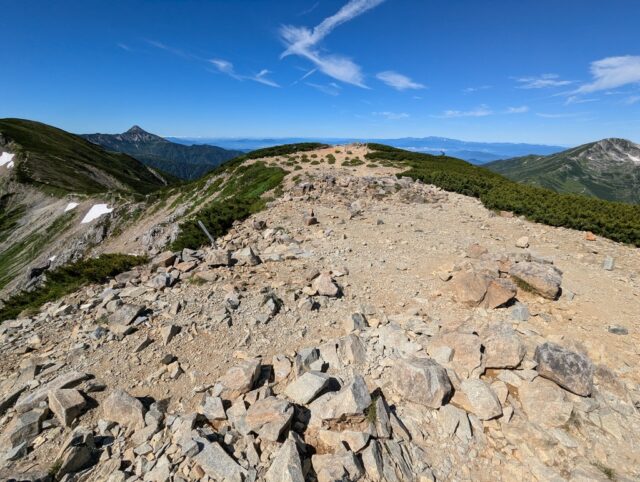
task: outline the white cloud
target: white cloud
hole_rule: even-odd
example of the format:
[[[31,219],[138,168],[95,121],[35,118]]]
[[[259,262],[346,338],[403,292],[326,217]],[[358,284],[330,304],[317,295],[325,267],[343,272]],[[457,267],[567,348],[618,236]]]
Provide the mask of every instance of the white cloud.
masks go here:
[[[526,113],[530,110],[528,106],[521,106],[519,107],[509,107],[505,112],[505,113],[510,114],[515,114]]]
[[[569,113],[536,113],[536,115],[542,118],[553,119],[571,118],[577,116],[577,114]]]
[[[398,113],[386,111],[382,111],[384,112],[373,112],[372,114],[376,116],[384,117],[388,120],[397,120],[409,118],[411,116],[407,113]]]
[[[273,81],[267,78],[266,76],[272,72],[266,69],[261,70],[256,76],[252,77],[249,78],[249,79],[262,84],[273,87],[279,87],[281,86],[274,81]]]
[[[488,106],[483,104],[475,109],[469,111],[451,110],[446,110],[442,115],[437,117],[446,118],[472,117],[483,117],[488,116],[493,114],[493,110],[490,110]]]
[[[640,95],[633,95],[635,96],[631,96],[625,99],[624,103],[627,105],[632,105],[636,103],[640,102]]]
[[[408,77],[402,74],[392,71],[385,71],[377,74],[376,76],[378,79],[391,87],[401,91],[409,89],[423,89],[426,87],[424,85],[413,81]]]
[[[600,99],[590,98],[585,99],[575,95],[572,95],[567,98],[565,105],[581,104],[585,103],[596,102]]]
[[[305,58],[314,63],[321,72],[337,80],[354,85],[365,88],[364,79],[360,66],[345,56],[333,54],[323,54],[317,49],[317,45],[337,27],[381,4],[385,0],[351,0],[336,13],[325,19],[313,29],[289,25],[281,27],[280,32],[282,38],[287,46],[286,50],[282,53],[281,58],[291,55],[297,55]]]
[[[126,51],[131,51],[131,48],[127,45],[123,43],[117,43],[116,45],[120,48]]]
[[[612,89],[631,84],[640,84],[640,56],[620,56],[605,58],[591,63],[590,70],[594,80],[590,83],[581,86],[573,93],[578,94],[590,93],[608,89]]]
[[[556,74],[545,74],[535,77],[523,77],[514,79],[521,84],[517,87],[524,89],[538,89],[556,87],[568,85],[573,83],[573,81],[563,80]]]
[[[481,85],[483,86],[472,87],[468,87],[464,89],[463,88],[463,93],[468,94],[473,93],[479,91],[490,89],[493,87],[489,85]]]
[[[315,89],[328,95],[335,96],[339,96],[341,88],[338,84],[332,82],[326,85],[324,84],[318,84],[310,82],[305,83],[311,87]]]
[[[241,75],[236,72],[233,64],[227,60],[221,59],[210,59],[208,62],[215,66],[218,71],[235,79],[240,81],[247,80],[251,80],[272,87],[279,87],[281,86],[274,81],[267,78],[267,75],[271,73],[271,71],[264,69],[254,76],[249,76]]]

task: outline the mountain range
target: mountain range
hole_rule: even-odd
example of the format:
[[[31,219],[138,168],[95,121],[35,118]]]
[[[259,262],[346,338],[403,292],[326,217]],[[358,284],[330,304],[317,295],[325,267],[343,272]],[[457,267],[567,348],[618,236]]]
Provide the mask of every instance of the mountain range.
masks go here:
[[[228,150],[212,145],[186,145],[176,143],[159,136],[147,132],[138,126],[134,126],[122,134],[85,134],[80,136],[93,143],[101,146],[107,150],[129,154],[147,165],[171,174],[181,179],[190,180],[196,179],[228,160],[243,154],[237,150]]]
[[[624,139],[611,138],[583,145],[548,156],[540,156],[532,155],[492,162],[484,166],[513,180],[546,188],[562,193],[582,194],[607,200],[638,204],[640,200],[640,145]]]
[[[381,139],[369,138],[303,138],[299,137],[281,138],[208,138],[186,137],[166,137],[172,142],[190,145],[212,144],[226,148],[242,151],[248,151],[277,145],[308,142],[317,142],[327,144],[348,144],[356,142],[367,143],[378,143],[417,152],[439,155],[443,153],[451,157],[455,157],[476,164],[481,164],[501,159],[533,154],[540,155],[548,155],[562,151],[567,148],[558,146],[520,143],[497,143],[465,141],[454,139],[433,136],[420,138],[413,137]]]

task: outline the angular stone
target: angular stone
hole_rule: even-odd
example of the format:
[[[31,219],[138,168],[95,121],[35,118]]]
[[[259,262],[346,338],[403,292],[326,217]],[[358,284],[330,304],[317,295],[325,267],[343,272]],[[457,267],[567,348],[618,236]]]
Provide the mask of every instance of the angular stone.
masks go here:
[[[630,331],[626,328],[618,325],[611,325],[609,326],[608,327],[608,332],[612,334],[619,335],[628,335]],[[0,408],[0,413],[1,415],[2,411]]]
[[[361,456],[364,470],[369,479],[376,482],[384,480],[383,467],[383,460],[379,444],[376,440],[372,440],[367,448],[362,452]]]
[[[463,380],[461,384],[461,388],[471,406],[473,412],[480,420],[489,420],[498,417],[502,415],[502,408],[498,398],[489,385],[482,380]]]
[[[144,408],[141,402],[123,390],[117,389],[110,394],[102,404],[103,418],[135,430],[141,429],[145,426],[144,415]]]
[[[491,333],[483,340],[484,352],[484,364],[486,368],[516,368],[522,361],[526,353],[526,348],[516,333],[510,329],[500,329]]]
[[[565,392],[561,388],[551,381],[539,377],[530,382],[523,382],[519,387],[518,392],[523,409],[530,421],[539,425],[550,427],[559,427],[565,424],[571,416],[573,408],[573,404],[566,400]]]
[[[325,422],[333,420],[345,420],[352,417],[360,418],[364,418],[364,410],[370,406],[371,402],[369,391],[362,375],[355,375],[353,380],[343,386],[339,392],[332,392],[324,395],[317,399],[308,406],[311,413],[311,420],[310,424],[317,426]]]
[[[366,361],[366,349],[359,336],[351,334],[338,339],[338,350],[337,348],[338,355],[342,363],[346,365],[361,364]]]
[[[284,392],[286,396],[294,402],[301,405],[305,405],[309,403],[326,387],[330,380],[330,376],[321,372],[308,371],[304,373],[294,381],[288,385]]]
[[[606,271],[611,271],[614,269],[615,265],[615,260],[611,256],[607,256],[604,261],[603,264],[603,269],[608,270]]]
[[[210,394],[206,394],[201,405],[199,409],[199,413],[203,414],[210,422],[226,420],[226,415],[222,400],[220,397],[217,397]]]
[[[560,295],[560,288],[562,281],[562,272],[553,265],[544,263],[523,261],[512,266],[510,270],[510,274],[516,281],[524,285],[526,290],[531,290],[545,298],[555,300]]]
[[[451,348],[453,352],[452,364],[458,374],[465,377],[469,377],[481,366],[482,354],[482,345],[480,339],[477,335],[469,333],[450,332],[434,337],[429,347],[430,352],[438,347],[443,346]]]
[[[49,407],[54,414],[63,426],[70,427],[73,420],[81,414],[83,409],[86,405],[86,401],[80,392],[74,389],[58,389],[50,391],[48,397]]]
[[[448,376],[445,369],[432,359],[412,357],[408,359],[400,359],[397,363],[393,379],[395,387],[399,394],[407,400],[416,403],[435,409],[439,408],[450,396],[452,392],[452,387]]]
[[[312,455],[312,462],[313,468],[317,475],[318,482],[353,481],[358,480],[362,477],[364,471],[354,453],[350,451],[336,454]]]
[[[488,286],[487,280],[483,277],[473,272],[463,272],[456,275],[449,284],[451,290],[455,301],[459,302],[471,307],[479,306],[485,297]]]
[[[336,285],[328,272],[325,272],[316,277],[312,284],[312,288],[318,295],[332,297],[337,297],[340,293],[340,289],[337,284]]]
[[[529,238],[526,236],[525,236],[518,238],[518,239],[515,244],[516,247],[520,248],[525,249],[529,247]]]
[[[389,438],[392,436],[392,432],[389,408],[383,396],[377,396],[374,401],[375,419],[375,423],[376,433],[378,438]]]
[[[280,448],[272,462],[270,467],[265,476],[265,482],[303,482],[305,481],[302,469],[302,464],[295,441],[291,435]]]
[[[233,258],[237,261],[238,265],[243,266],[255,266],[261,263],[260,259],[253,250],[251,246],[247,247],[237,251],[233,254]]]
[[[109,318],[109,323],[116,325],[129,325],[139,316],[146,310],[146,307],[142,305],[129,304],[127,303],[119,307]]]
[[[231,255],[228,250],[220,249],[217,249],[208,251],[205,259],[205,263],[211,267],[215,267],[228,266],[231,264]]]
[[[8,452],[25,444],[25,448],[29,446],[34,439],[39,435],[42,429],[42,422],[47,416],[48,410],[41,408],[37,408],[14,417],[5,429],[0,437],[0,452]],[[21,455],[27,451],[21,448],[20,453]]]
[[[485,297],[483,301],[483,305],[490,309],[494,309],[505,305],[515,297],[517,292],[517,288],[513,282],[507,279],[500,278],[490,281]]]
[[[477,243],[472,243],[467,249],[467,256],[470,258],[474,259],[478,259],[482,257],[484,255],[488,253],[488,249],[485,247]]]
[[[92,464],[92,456],[95,449],[96,448],[92,431],[84,427],[76,427],[63,444],[54,462],[54,466],[58,468],[55,475],[58,480],[67,474],[75,473],[88,467]]]
[[[234,399],[240,395],[247,393],[251,390],[260,373],[261,365],[259,359],[253,359],[249,360],[244,360],[229,369],[218,381],[222,385],[222,389],[220,396],[227,399]]]
[[[272,364],[274,372],[276,382],[279,382],[287,378],[291,372],[292,365],[290,360],[284,355],[274,355],[272,359]]]
[[[249,430],[259,435],[261,439],[272,441],[278,441],[283,433],[289,426],[294,413],[294,408],[289,402],[273,397],[269,397],[257,401],[248,408],[245,421]]]
[[[164,346],[167,346],[171,341],[182,329],[178,326],[173,324],[169,324],[162,327],[160,331],[161,336],[162,340]]]
[[[0,417],[4,415],[5,412],[15,404],[21,394],[27,389],[27,385],[19,385],[8,392],[0,396]]]
[[[152,270],[154,270],[160,267],[165,267],[163,268],[169,267],[173,265],[176,259],[176,255],[170,251],[166,251],[153,258],[151,262],[151,266]]]
[[[202,449],[193,459],[211,479],[216,480],[234,482],[243,482],[247,475],[247,471],[243,468],[216,442],[210,442],[205,439],[199,438],[195,440],[202,446]]]
[[[15,406],[15,410],[19,413],[24,413],[34,408],[41,402],[47,400],[50,391],[60,389],[73,387],[90,377],[85,373],[76,371],[72,371],[61,375],[48,383],[40,387],[33,392],[19,399]]]
[[[520,302],[516,302],[511,310],[511,316],[513,320],[520,321],[528,321],[530,314],[527,306]]]
[[[594,368],[592,363],[586,356],[566,349],[560,346],[548,342],[537,347],[535,352],[534,359],[538,364],[536,368],[540,376],[552,380],[562,387],[577,395],[586,397],[591,395],[593,388],[593,376]]]

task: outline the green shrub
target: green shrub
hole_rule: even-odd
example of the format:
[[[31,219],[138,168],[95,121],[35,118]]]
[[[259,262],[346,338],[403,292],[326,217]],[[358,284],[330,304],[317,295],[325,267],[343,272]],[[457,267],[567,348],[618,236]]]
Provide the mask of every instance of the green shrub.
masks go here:
[[[517,183],[487,169],[472,165],[459,159],[405,151],[380,144],[369,144],[369,148],[374,150],[366,155],[367,160],[388,161],[410,168],[397,176],[408,176],[439,187],[445,190],[479,198],[488,209],[509,211],[524,216],[532,221],[549,225],[593,232],[613,240],[640,246],[640,206],[606,201],[586,196],[571,194],[560,194],[547,189]]]
[[[122,272],[127,271],[138,265],[146,263],[148,258],[121,254],[105,254],[97,258],[85,259],[69,265],[59,267],[46,274],[46,283],[41,287],[31,292],[22,291],[5,301],[4,306],[0,311],[0,321],[16,318],[20,313],[26,310],[31,311],[37,310],[45,303],[56,300],[72,292],[89,283],[102,283]]]

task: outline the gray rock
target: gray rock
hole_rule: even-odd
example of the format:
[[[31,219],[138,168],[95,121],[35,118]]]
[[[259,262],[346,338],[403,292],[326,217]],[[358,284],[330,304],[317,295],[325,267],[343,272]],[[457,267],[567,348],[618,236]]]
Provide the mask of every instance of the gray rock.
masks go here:
[[[259,435],[262,440],[278,441],[283,433],[289,426],[294,413],[294,407],[288,402],[275,397],[269,397],[257,401],[248,408],[245,418],[245,422],[249,430]]]
[[[109,420],[132,429],[140,429],[145,426],[144,415],[144,408],[141,402],[123,390],[117,389],[112,392],[102,404],[103,416],[104,420]]]
[[[526,305],[518,301],[511,309],[511,316],[514,320],[523,322],[528,320],[530,315],[528,308]]]
[[[534,292],[545,298],[555,300],[560,295],[560,288],[562,281],[562,272],[557,268],[550,264],[530,261],[532,262],[523,261],[513,265],[510,270],[510,275],[526,289]]]
[[[257,254],[253,251],[252,247],[249,246],[237,251],[233,254],[233,258],[237,261],[238,265],[245,266],[255,266],[261,263],[261,261]]]
[[[201,413],[211,422],[223,420],[227,418],[223,404],[222,399],[219,397],[214,396],[210,394],[206,394],[201,405],[199,412]]]
[[[311,419],[310,424],[317,426],[321,425],[325,422],[333,420],[345,420],[353,417],[358,418],[363,418],[365,409],[369,407],[371,403],[371,398],[366,383],[361,375],[355,375],[352,381],[344,385],[340,391],[328,393],[315,400],[308,407],[311,412]]]
[[[289,399],[298,404],[305,405],[309,403],[326,387],[330,380],[330,376],[321,372],[310,371],[303,374],[287,386],[284,393]]]
[[[205,258],[205,263],[210,266],[213,267],[229,266],[231,263],[231,255],[228,250],[218,249],[213,250],[209,250]]]
[[[19,399],[14,407],[18,413],[23,413],[30,410],[35,407],[41,402],[47,400],[50,391],[60,389],[73,387],[90,377],[85,373],[76,371],[72,371],[61,375],[48,383],[40,387],[33,392]]]
[[[109,318],[109,323],[116,325],[129,325],[139,316],[145,311],[146,307],[142,305],[129,304],[127,303],[119,307]]]
[[[566,349],[560,346],[548,342],[537,347],[535,352],[534,359],[538,364],[536,368],[540,376],[552,380],[562,387],[577,395],[584,396],[590,396],[593,389],[593,376],[594,368],[591,362],[586,356]]]
[[[363,475],[364,471],[358,459],[353,452],[349,451],[335,454],[312,455],[312,464],[317,476],[318,482],[353,481],[358,480]]]
[[[539,425],[547,427],[560,427],[567,423],[573,410],[573,404],[566,399],[565,392],[556,384],[548,380],[539,377],[530,382],[523,382],[518,390],[520,401],[527,416],[530,421]]]
[[[614,269],[615,265],[615,259],[610,256],[608,256],[604,259],[603,264],[603,269],[604,269],[608,271],[612,271]]]
[[[86,405],[86,401],[80,392],[74,389],[59,389],[50,391],[48,397],[49,407],[54,414],[63,426],[70,427],[74,419],[79,416]]]
[[[498,398],[489,385],[482,380],[463,380],[461,384],[461,388],[471,406],[473,412],[480,420],[489,420],[498,417],[502,415],[502,408]]]
[[[61,479],[64,475],[74,473],[89,467],[92,463],[92,456],[95,449],[96,448],[92,431],[84,427],[76,427],[63,444],[54,462],[54,467],[59,467],[55,475],[57,479]]]
[[[302,469],[302,465],[296,444],[291,435],[280,448],[272,462],[270,467],[265,476],[265,482],[304,482],[305,480]]]
[[[23,443],[29,446],[34,439],[38,436],[42,429],[42,421],[47,417],[48,409],[37,408],[28,412],[20,414],[12,419],[5,429],[0,437],[0,452],[7,452],[20,447]],[[26,452],[21,449],[20,453]]]
[[[383,467],[383,459],[379,444],[376,440],[372,440],[369,445],[369,446],[364,449],[361,455],[364,470],[369,479],[376,482],[384,480]]]
[[[312,284],[312,289],[316,291],[317,294],[321,296],[336,297],[340,296],[340,289],[337,284],[336,285],[328,272],[325,272],[316,277]]]
[[[448,376],[445,369],[432,359],[411,357],[413,358],[401,359],[396,363],[396,371],[393,378],[395,387],[401,396],[410,401],[416,403],[435,409],[439,408],[452,393],[452,387]]]
[[[294,374],[299,376],[310,369],[311,365],[320,360],[320,352],[318,348],[312,347],[307,347],[299,350],[294,359]]]
[[[178,326],[173,324],[169,324],[162,327],[160,331],[161,336],[163,345],[167,346],[171,341],[182,329]]]
[[[0,396],[0,416],[4,415],[5,412],[15,404],[21,394],[27,389],[27,385],[20,385],[13,388],[9,391]]]
[[[526,348],[516,333],[512,329],[503,328],[494,331],[487,336],[482,343],[485,348],[484,355],[484,364],[486,368],[515,368],[520,364],[524,357],[526,352]]]
[[[610,325],[608,328],[608,332],[613,334],[620,335],[628,335],[629,333],[628,329],[624,327],[617,325]],[[0,409],[0,413],[1,415],[1,411]]]
[[[216,480],[234,482],[243,482],[248,472],[243,468],[230,456],[225,451],[217,442],[210,442],[202,438],[197,438],[198,445],[202,445],[202,449],[193,459],[211,479]]]
[[[228,370],[218,381],[222,387],[220,396],[227,399],[234,399],[240,395],[247,393],[252,389],[254,384],[260,373],[261,365],[259,359],[252,359],[250,360],[244,360]]]

